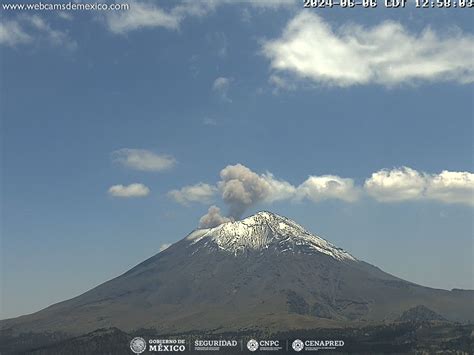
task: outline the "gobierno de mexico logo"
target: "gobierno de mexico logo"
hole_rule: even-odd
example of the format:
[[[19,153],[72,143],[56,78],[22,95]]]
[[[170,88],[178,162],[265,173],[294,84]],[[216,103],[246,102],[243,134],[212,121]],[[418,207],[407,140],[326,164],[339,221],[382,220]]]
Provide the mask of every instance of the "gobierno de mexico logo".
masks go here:
[[[130,348],[135,354],[139,354],[143,353],[146,349],[147,345],[146,341],[142,338],[140,337],[136,337],[132,339],[130,343]]]

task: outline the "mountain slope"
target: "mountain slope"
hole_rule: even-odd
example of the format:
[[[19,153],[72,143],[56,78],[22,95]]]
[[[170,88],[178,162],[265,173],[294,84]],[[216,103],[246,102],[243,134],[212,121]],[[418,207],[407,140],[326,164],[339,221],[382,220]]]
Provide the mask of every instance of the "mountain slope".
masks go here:
[[[59,303],[33,314],[1,322],[1,328],[16,333],[31,331],[60,331],[72,334],[83,334],[99,328],[116,327],[125,331],[141,328],[154,328],[163,333],[179,333],[198,330],[217,331],[239,331],[257,328],[277,330],[317,327],[337,327],[346,325],[396,320],[406,310],[422,304],[450,321],[474,321],[474,292],[438,290],[420,286],[392,276],[371,265],[357,259],[323,239],[308,232],[291,220],[268,212],[261,212],[242,221],[225,223],[215,228],[197,230],[165,250],[133,268],[124,274],[70,300]]]

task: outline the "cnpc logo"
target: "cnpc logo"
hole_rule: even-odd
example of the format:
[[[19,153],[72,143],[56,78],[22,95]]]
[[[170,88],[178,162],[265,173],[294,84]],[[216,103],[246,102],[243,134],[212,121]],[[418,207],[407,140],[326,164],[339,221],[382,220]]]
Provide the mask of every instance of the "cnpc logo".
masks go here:
[[[258,350],[259,346],[258,342],[254,339],[250,339],[247,343],[247,349],[253,352],[257,350]]]
[[[254,339],[250,339],[247,343],[247,349],[253,352],[258,350],[259,348],[263,350],[274,350],[279,349],[280,345],[280,344],[279,340],[262,340],[258,341]]]

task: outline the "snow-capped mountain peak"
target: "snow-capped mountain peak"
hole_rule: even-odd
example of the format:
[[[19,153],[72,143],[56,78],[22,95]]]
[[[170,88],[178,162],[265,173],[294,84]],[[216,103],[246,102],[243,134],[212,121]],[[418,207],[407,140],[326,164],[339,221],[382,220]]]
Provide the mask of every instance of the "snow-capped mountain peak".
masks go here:
[[[337,247],[320,237],[312,234],[293,221],[285,217],[266,211],[261,211],[240,221],[228,222],[213,228],[196,230],[187,236],[187,240],[200,246],[215,247],[235,255],[239,255],[249,251],[257,251],[272,250],[282,253],[305,253],[309,254],[322,253],[330,256],[338,260],[356,260],[352,255]]]

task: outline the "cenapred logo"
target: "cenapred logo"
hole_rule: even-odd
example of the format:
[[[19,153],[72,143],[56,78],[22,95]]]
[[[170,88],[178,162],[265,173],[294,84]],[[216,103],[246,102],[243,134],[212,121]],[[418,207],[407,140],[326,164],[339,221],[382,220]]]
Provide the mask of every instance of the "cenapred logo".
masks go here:
[[[292,342],[292,347],[294,351],[299,352],[303,350],[304,348],[304,344],[302,340],[298,339],[297,339]]]
[[[139,337],[136,337],[132,339],[130,343],[130,348],[134,354],[140,354],[142,353],[146,350],[147,344],[145,340],[143,338]]]
[[[253,352],[257,350],[259,346],[258,342],[254,339],[252,339],[247,342],[247,346],[248,350],[252,351]]]
[[[320,340],[312,339],[303,341],[299,339],[297,339],[292,342],[292,347],[294,351],[299,352],[303,350],[306,352],[309,351],[332,350],[336,350],[336,349],[344,346],[344,340]]]

